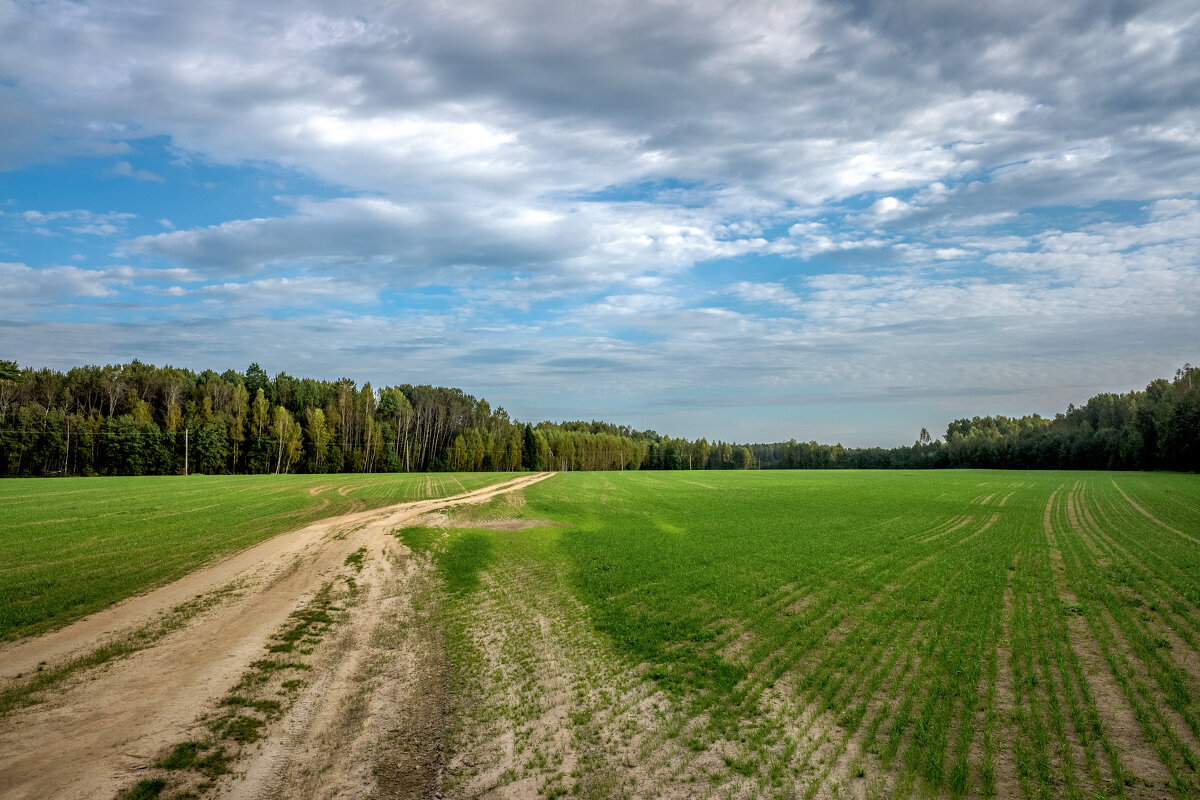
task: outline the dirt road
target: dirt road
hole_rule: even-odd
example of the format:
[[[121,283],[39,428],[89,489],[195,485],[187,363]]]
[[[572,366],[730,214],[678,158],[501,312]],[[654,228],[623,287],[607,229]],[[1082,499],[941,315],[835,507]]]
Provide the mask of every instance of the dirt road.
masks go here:
[[[402,711],[415,699],[436,703],[439,688],[420,685],[438,677],[434,649],[396,622],[413,613],[412,588],[428,576],[428,565],[411,558],[390,532],[437,508],[484,501],[550,477],[539,473],[449,498],[415,502],[333,518],[274,538],[180,580],[51,633],[0,648],[0,686],[10,687],[44,663],[50,667],[138,631],[167,629],[143,649],[96,668],[76,672],[53,689],[46,701],[0,718],[0,798],[106,798],[132,786],[174,744],[194,738],[200,722],[243,677],[279,629],[360,552],[364,563],[356,579],[363,586],[328,642],[317,649],[307,688],[278,724],[279,734],[269,737],[238,761],[234,797],[360,796],[373,788],[376,774],[389,776],[389,786],[376,788],[377,796],[414,797],[424,794],[430,755],[421,730],[404,731],[411,726],[437,723]],[[384,733],[413,750],[409,764],[374,751]]]

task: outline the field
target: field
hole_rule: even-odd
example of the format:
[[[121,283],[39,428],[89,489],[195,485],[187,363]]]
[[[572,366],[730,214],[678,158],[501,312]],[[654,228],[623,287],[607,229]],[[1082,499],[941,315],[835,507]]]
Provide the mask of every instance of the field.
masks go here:
[[[126,718],[155,731],[119,748],[145,756],[98,759],[94,741],[56,774],[67,788],[75,771],[97,773],[82,785],[93,795],[205,796],[231,790],[247,796],[822,798],[841,797],[1162,798],[1200,795],[1200,477],[1174,474],[959,471],[911,472],[566,473],[373,517],[358,515],[312,526],[292,565],[239,582],[155,643],[92,674],[86,665],[58,683],[32,689],[0,721],[0,775],[0,795],[37,785],[47,754],[31,743],[40,737],[64,751],[62,719],[110,718],[103,702],[181,658],[212,662],[203,679],[225,696],[192,692],[182,679]],[[25,560],[57,575],[81,575],[60,544],[25,544],[40,551]],[[139,563],[155,525],[147,521],[138,536],[109,543],[110,563]],[[185,572],[221,545],[224,523],[175,570]],[[418,489],[374,475],[379,503]],[[51,513],[30,500],[23,510],[25,529]],[[194,534],[178,534],[153,556],[161,560]],[[191,507],[203,506],[215,482],[197,484]],[[222,520],[240,515],[234,498],[219,507]],[[478,487],[485,477],[434,476]],[[161,518],[148,491],[141,516]],[[304,524],[274,516],[275,531]],[[230,631],[264,619],[234,642]],[[65,486],[48,480],[0,486]],[[203,767],[221,753],[221,770]]]
[[[30,635],[77,618],[156,585],[180,577],[212,557],[232,553],[285,530],[323,518],[394,503],[451,494],[497,482],[506,476],[496,473],[483,475],[399,475],[309,476],[284,475],[169,478],[162,477],[0,481],[0,630],[0,641]]]
[[[512,786],[604,796],[864,796],[1183,797],[1200,795],[1200,650],[1200,483],[1194,475],[994,472],[882,473],[777,472],[773,473],[568,474],[532,487],[511,513],[564,525],[528,531],[466,531],[441,540],[450,575],[461,573],[463,542],[479,554],[480,589],[460,588],[448,604],[462,689],[455,747],[469,756],[448,771],[465,796]],[[514,731],[526,749],[516,758],[500,744]],[[473,512],[489,517],[507,513],[496,507]]]

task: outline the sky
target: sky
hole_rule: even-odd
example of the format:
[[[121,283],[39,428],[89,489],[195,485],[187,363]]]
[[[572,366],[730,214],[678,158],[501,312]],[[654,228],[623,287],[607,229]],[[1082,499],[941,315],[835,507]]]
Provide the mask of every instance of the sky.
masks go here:
[[[1200,357],[1200,9],[1195,2],[964,2],[566,2],[560,1],[338,2],[18,2],[0,1],[0,358],[57,369],[134,360],[221,372],[257,362],[271,374],[460,387],[521,419],[601,419],[678,436],[745,441],[813,440],[850,445],[901,445],[967,415],[1053,413],[1102,391],[1129,392]]]

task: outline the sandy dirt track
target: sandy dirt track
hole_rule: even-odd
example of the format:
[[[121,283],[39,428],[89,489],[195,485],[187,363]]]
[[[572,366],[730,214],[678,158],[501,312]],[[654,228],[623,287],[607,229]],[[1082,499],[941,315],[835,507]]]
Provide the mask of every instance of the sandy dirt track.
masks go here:
[[[368,752],[381,725],[402,726],[382,706],[368,714],[352,706],[381,702],[412,687],[384,674],[371,679],[382,619],[411,611],[405,586],[422,578],[422,569],[390,533],[428,512],[462,503],[478,503],[549,477],[538,473],[448,498],[419,501],[331,518],[269,540],[157,590],[127,601],[62,629],[0,648],[0,686],[13,685],[14,676],[88,652],[112,639],[155,624],[182,603],[207,595],[211,603],[146,649],[67,679],[51,692],[51,699],[0,719],[0,798],[105,798],[131,786],[165,749],[193,734],[197,720],[227,694],[254,660],[262,657],[265,642],[358,550],[365,547],[369,558],[361,577],[364,589],[347,625],[338,628],[331,646],[322,648],[312,687],[283,722],[283,736],[272,737],[241,770],[234,796],[334,796],[339,785],[359,797],[373,780],[371,770],[378,755]],[[430,668],[421,662],[431,649],[412,641],[390,650],[392,659],[415,680]],[[392,766],[397,790],[379,796],[420,796],[421,776],[401,763]],[[310,744],[340,738],[338,763],[312,764]],[[339,720],[350,713],[371,722],[352,736]]]

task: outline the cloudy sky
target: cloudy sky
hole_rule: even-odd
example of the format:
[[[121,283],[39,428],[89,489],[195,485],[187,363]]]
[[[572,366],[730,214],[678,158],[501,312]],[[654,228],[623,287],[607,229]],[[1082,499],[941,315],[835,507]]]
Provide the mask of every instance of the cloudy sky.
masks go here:
[[[737,2],[288,2],[0,2],[0,356],[38,367],[141,360],[222,371],[256,361],[273,374],[460,386],[523,419],[600,418],[677,435],[895,445],[965,414],[1052,412],[1100,391],[1129,391],[1200,356],[1200,7],[1182,2]]]

